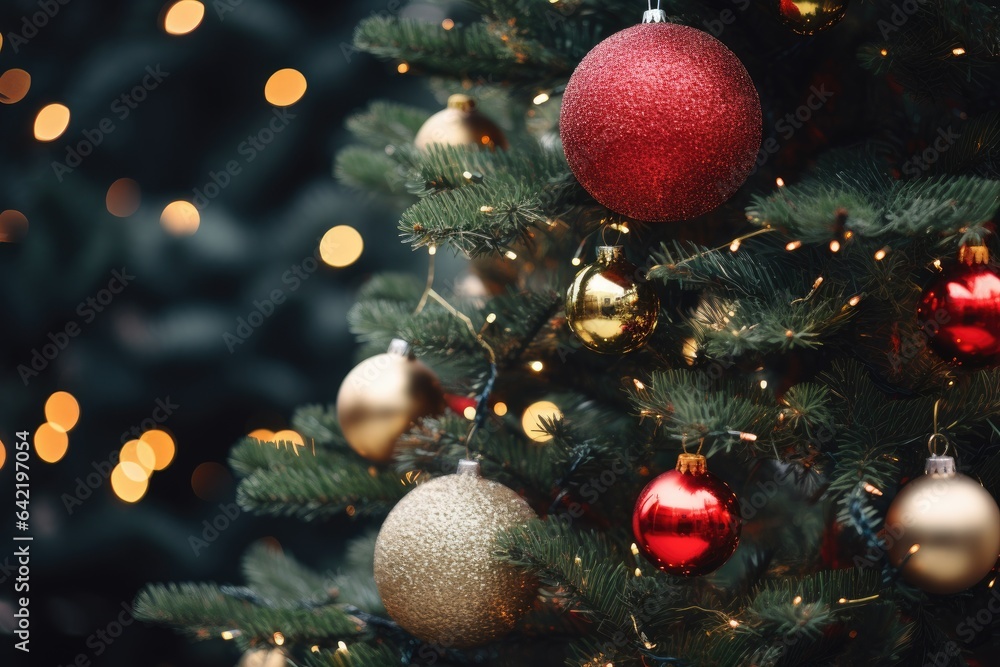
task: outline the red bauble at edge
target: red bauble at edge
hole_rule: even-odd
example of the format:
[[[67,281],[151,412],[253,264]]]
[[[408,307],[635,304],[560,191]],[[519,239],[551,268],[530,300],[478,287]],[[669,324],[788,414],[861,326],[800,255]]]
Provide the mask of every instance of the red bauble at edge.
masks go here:
[[[716,570],[730,558],[737,548],[742,527],[736,495],[725,482],[707,471],[704,457],[694,454],[681,454],[676,469],[659,475],[644,488],[637,501],[633,514],[633,531],[637,545],[646,557],[660,569],[670,574],[682,576],[701,576]]]
[[[601,204],[619,214],[645,221],[687,220],[708,212],[730,198],[746,179],[757,158],[761,140],[761,108],[758,94],[743,64],[728,48],[709,34],[690,27],[667,23],[645,23],[623,30],[602,41],[580,62],[567,85],[561,107],[560,134],[568,164],[583,188]]]
[[[984,264],[961,264],[947,270],[924,291],[917,312],[917,318],[929,338],[929,346],[940,356],[949,362],[974,368],[997,365],[1000,361],[1000,274],[996,267]]]

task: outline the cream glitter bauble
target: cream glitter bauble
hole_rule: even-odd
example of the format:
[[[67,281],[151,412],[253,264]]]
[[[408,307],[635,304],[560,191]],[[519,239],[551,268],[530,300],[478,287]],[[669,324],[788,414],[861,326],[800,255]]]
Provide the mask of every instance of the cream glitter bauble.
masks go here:
[[[885,535],[890,563],[901,569],[903,579],[927,592],[938,594],[952,594],[969,588],[987,576],[996,562],[1000,551],[1000,509],[990,493],[976,480],[956,472],[954,459],[949,456],[932,456],[926,460],[925,474],[907,484],[897,495],[888,509],[885,522]]]
[[[418,638],[445,647],[464,648],[483,644],[507,634],[529,608],[536,591],[536,582],[524,573],[497,560],[494,554],[498,532],[524,523],[537,516],[526,502],[509,488],[480,476],[478,463],[462,460],[457,474],[441,477],[417,486],[404,497],[388,515],[377,537],[374,561],[375,580],[386,610],[399,625]]]

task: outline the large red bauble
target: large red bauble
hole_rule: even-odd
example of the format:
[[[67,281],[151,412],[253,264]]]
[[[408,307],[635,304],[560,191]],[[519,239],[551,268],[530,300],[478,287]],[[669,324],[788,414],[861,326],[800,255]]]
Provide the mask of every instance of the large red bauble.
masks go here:
[[[637,545],[650,561],[663,571],[679,576],[698,576],[707,574],[717,569],[731,557],[738,545],[741,527],[736,496],[727,484],[704,468],[704,458],[699,456],[700,464],[682,465],[683,458],[697,455],[682,455],[677,470],[666,472],[653,479],[640,494],[633,513],[633,530]]]
[[[943,358],[951,362],[972,367],[982,367],[1000,363],[1000,275],[995,267],[982,264],[972,265],[960,264],[944,273],[924,291],[916,315],[929,337],[929,346]]]
[[[567,161],[579,182],[599,203],[620,214],[643,221],[685,220],[707,213],[725,201],[742,185],[756,160],[761,140],[761,105],[752,81],[739,59],[715,38],[694,28],[667,23],[647,23],[623,30],[602,41],[581,61],[568,82],[562,101],[560,133]]]

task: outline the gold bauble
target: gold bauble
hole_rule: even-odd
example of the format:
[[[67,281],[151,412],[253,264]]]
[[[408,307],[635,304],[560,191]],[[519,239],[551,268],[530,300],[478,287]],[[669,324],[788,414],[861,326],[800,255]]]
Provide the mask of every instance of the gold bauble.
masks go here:
[[[418,149],[425,150],[432,144],[460,145],[507,149],[508,143],[502,130],[490,119],[477,110],[475,101],[469,96],[458,94],[449,97],[447,108],[430,116],[417,132],[414,142]]]
[[[598,248],[596,262],[579,270],[568,290],[566,300],[566,317],[571,329],[588,349],[605,354],[622,354],[640,347],[655,330],[659,309],[659,299],[649,283],[644,280],[639,269],[625,258],[623,249],[619,246],[602,246]]]
[[[980,581],[991,571],[1000,553],[1000,509],[993,498],[978,481],[955,471],[954,459],[949,456],[932,456],[927,461],[926,474],[913,480],[900,491],[888,509],[885,522],[885,538],[890,562],[901,569],[903,578],[926,592],[938,594],[951,594],[967,589]]]
[[[387,462],[392,458],[396,441],[416,421],[424,417],[442,414],[445,406],[444,395],[437,377],[429,368],[409,355],[406,342],[394,339],[387,353],[374,356],[362,362],[348,374],[340,388],[337,399],[337,417],[345,439],[356,452],[367,459],[377,462]]]
[[[508,633],[528,609],[535,595],[537,583],[524,573],[497,560],[494,554],[498,532],[524,523],[537,516],[526,502],[511,489],[480,476],[478,463],[462,460],[456,474],[440,477],[415,487],[391,511],[380,529],[375,546],[374,569],[375,581],[387,612],[401,626],[416,637],[443,647],[465,648],[489,642]]]
[[[812,35],[829,27],[840,21],[846,13],[848,6],[848,0],[771,0],[777,3],[777,13],[780,20],[784,25],[797,34],[804,35]]]
[[[277,649],[258,649],[245,652],[237,667],[286,667],[287,661],[283,652]]]

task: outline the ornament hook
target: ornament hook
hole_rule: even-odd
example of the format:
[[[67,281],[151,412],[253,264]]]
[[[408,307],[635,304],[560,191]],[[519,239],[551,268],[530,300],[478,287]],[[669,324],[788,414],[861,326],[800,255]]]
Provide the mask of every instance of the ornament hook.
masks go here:
[[[940,456],[944,456],[947,454],[950,444],[947,437],[938,430],[938,417],[939,407],[942,399],[938,398],[935,402],[933,409],[933,431],[928,441],[928,449],[930,454],[935,457]],[[941,454],[937,454],[937,444],[943,444],[944,448]]]

